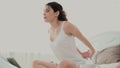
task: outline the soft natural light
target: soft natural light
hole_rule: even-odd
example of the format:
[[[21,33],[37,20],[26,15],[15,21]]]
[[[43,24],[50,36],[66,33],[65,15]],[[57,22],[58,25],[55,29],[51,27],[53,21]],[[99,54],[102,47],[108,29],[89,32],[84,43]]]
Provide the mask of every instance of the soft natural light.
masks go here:
[[[120,0],[63,0],[40,0],[1,0],[0,3],[0,26],[0,51],[5,51],[32,52],[37,52],[49,54],[51,53],[51,50],[49,46],[49,33],[48,35],[49,24],[44,22],[43,15],[43,11],[46,3],[50,2],[51,1],[56,1],[60,3],[63,7],[67,14],[69,21],[78,27],[80,30],[85,36],[85,37],[89,39],[89,38],[94,36],[103,32],[110,31],[119,31],[120,29]],[[77,42],[79,42],[78,40]]]

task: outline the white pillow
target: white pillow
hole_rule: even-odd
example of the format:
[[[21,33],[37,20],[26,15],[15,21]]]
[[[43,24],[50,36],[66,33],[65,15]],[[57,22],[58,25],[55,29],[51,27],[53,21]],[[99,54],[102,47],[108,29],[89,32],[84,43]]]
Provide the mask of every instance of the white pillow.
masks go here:
[[[91,43],[92,43],[97,51],[100,51],[106,48],[113,46],[119,45],[120,43],[120,31],[111,31],[109,32],[105,32],[95,36],[90,39]]]

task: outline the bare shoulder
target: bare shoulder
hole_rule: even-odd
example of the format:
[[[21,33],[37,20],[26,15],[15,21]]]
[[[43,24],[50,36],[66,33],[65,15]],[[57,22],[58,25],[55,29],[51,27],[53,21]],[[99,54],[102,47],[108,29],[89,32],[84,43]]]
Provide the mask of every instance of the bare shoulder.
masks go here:
[[[74,28],[75,26],[70,22],[65,22],[64,26],[64,30],[67,34],[71,34],[71,32]]]
[[[74,27],[74,25],[70,22],[66,22],[64,25],[64,29],[70,29]]]

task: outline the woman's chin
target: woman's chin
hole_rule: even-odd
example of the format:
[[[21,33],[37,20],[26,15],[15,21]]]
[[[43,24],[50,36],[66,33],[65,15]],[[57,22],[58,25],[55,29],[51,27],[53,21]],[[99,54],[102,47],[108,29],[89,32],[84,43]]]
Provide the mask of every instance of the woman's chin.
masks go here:
[[[44,20],[47,24],[49,21],[45,20]]]
[[[43,20],[47,23],[51,21],[50,20],[45,19]]]

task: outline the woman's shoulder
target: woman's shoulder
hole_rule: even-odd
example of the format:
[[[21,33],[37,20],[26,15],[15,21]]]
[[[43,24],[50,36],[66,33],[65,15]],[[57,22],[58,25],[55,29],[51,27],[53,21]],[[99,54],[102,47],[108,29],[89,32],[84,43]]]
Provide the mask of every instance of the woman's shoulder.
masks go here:
[[[67,20],[64,24],[64,29],[68,29],[66,30],[70,29],[68,30],[75,28],[73,27],[77,27],[75,25],[68,21]]]
[[[75,27],[71,22],[66,21],[64,24],[64,30],[67,34],[71,34],[72,30],[73,31]]]

